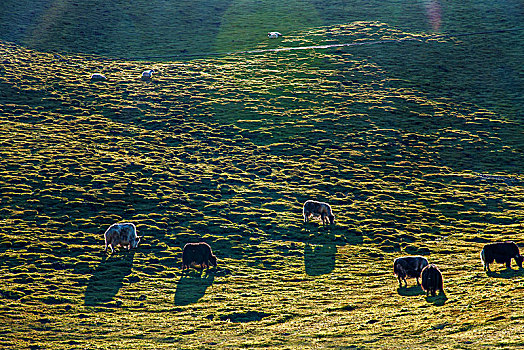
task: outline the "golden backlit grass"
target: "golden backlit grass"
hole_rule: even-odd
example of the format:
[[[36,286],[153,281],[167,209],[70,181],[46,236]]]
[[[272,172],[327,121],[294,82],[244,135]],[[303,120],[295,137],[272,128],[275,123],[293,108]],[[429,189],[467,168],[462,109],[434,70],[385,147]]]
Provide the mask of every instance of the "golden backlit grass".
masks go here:
[[[462,99],[441,95],[421,78],[412,80],[384,59],[374,58],[375,48],[317,50],[236,55],[175,62],[111,60],[102,57],[45,53],[0,41],[2,60],[0,75],[0,260],[2,275],[0,302],[1,346],[7,348],[274,348],[517,348],[522,346],[522,271],[497,268],[489,276],[483,271],[478,254],[485,242],[508,239],[520,242],[524,195],[522,172],[522,118],[511,109],[479,99]],[[293,45],[306,37],[309,43],[417,37],[422,41],[382,46],[397,56],[404,47],[428,53],[427,71],[436,69],[430,52],[464,51],[468,44],[454,39],[425,40],[429,36],[404,32],[380,22],[363,22],[319,28],[293,35],[281,44]],[[401,290],[392,272],[392,259],[403,254],[424,254],[443,271],[446,296],[427,298],[413,280]],[[144,238],[137,251],[103,254],[103,232],[113,221],[133,221]],[[194,271],[183,277],[180,269],[182,245],[202,239],[209,243],[219,257],[219,267],[208,274]],[[337,225],[328,228],[302,223],[301,204],[310,197],[333,204]],[[153,67],[159,71],[150,83],[139,80],[141,71]],[[106,74],[107,82],[92,83],[88,80],[94,71]],[[520,101],[509,95],[505,101]]]

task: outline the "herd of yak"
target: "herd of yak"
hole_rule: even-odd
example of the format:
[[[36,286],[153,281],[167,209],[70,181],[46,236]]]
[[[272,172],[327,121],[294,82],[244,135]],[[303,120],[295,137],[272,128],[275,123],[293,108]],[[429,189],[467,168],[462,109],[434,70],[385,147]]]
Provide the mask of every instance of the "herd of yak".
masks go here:
[[[427,295],[435,296],[438,290],[440,295],[444,293],[442,273],[435,264],[429,264],[428,260],[421,256],[407,256],[396,258],[394,262],[394,273],[398,278],[400,288],[403,280],[407,288],[406,278],[415,278]],[[490,271],[489,264],[496,262],[501,264],[505,263],[507,268],[511,267],[512,258],[521,269],[524,257],[520,255],[518,247],[513,241],[486,244],[480,254],[485,270]],[[217,257],[213,254],[210,246],[204,242],[188,243],[183,247],[182,266],[183,271],[193,266],[198,266],[202,268],[217,267]],[[141,236],[137,236],[135,224],[129,223],[117,223],[110,226],[105,233],[105,252],[109,246],[113,252],[115,246],[127,246],[128,249],[137,247]],[[304,222],[308,222],[311,216],[321,219],[323,224],[334,224],[335,217],[329,204],[308,199],[303,206],[303,214]]]

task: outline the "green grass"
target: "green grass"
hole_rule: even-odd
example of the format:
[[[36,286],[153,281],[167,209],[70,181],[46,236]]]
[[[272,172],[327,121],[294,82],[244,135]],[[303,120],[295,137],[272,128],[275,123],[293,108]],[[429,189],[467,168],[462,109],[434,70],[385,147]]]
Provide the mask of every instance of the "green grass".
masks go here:
[[[489,275],[483,271],[478,254],[486,242],[510,239],[520,243],[524,215],[522,83],[522,31],[434,39],[421,4],[357,2],[292,1],[286,4],[267,2],[153,2],[148,17],[132,18],[143,9],[142,2],[39,2],[32,10],[43,16],[28,16],[26,2],[4,3],[15,11],[10,21],[0,21],[0,267],[0,347],[13,349],[130,348],[231,348],[442,349],[521,348],[523,343],[523,270],[495,267]],[[441,30],[466,32],[516,27],[523,19],[522,6],[516,2],[481,3],[444,3]],[[446,296],[426,297],[412,279],[407,288],[400,288],[392,270],[393,258],[408,254],[423,254],[443,271]],[[238,54],[155,61],[129,60],[137,55],[166,56],[185,50],[187,54],[384,40],[409,39],[403,42],[332,49]],[[103,232],[112,222],[133,221],[144,238],[137,250],[103,254]],[[220,262],[216,271],[180,273],[182,245],[202,239],[210,243]],[[335,212],[337,225],[302,224],[301,203],[311,198],[330,202]],[[90,10],[116,20],[82,24]],[[153,67],[159,71],[150,83],[139,80],[141,71]],[[188,26],[184,21],[199,22],[184,39],[172,36]],[[104,72],[109,81],[92,84],[88,79],[93,72]],[[268,29],[284,32],[284,38],[275,42],[264,37]],[[99,39],[77,31],[92,26],[102,33]]]

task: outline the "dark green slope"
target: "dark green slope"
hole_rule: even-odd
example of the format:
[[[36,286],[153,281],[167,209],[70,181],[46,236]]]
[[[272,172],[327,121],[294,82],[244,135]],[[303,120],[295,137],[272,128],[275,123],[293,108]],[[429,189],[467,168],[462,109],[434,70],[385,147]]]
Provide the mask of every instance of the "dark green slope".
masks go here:
[[[318,26],[351,23],[357,21],[377,21],[387,23],[393,27],[412,32],[443,32],[462,33],[506,29],[522,26],[523,6],[519,0],[497,1],[441,2],[437,0],[417,1],[346,1],[294,0],[285,2],[274,0],[215,0],[211,1],[131,0],[95,1],[49,0],[4,0],[0,5],[0,38],[47,51],[91,53],[113,57],[131,58],[165,56],[169,58],[178,55],[233,51],[249,49],[264,41],[266,32],[276,30],[288,35],[296,31]]]

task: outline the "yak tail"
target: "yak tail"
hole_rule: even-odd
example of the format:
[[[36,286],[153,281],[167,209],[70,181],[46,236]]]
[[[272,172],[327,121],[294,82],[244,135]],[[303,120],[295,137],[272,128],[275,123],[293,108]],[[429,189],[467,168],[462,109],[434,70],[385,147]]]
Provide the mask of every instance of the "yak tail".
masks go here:
[[[480,257],[483,264],[484,266],[485,264],[485,251],[483,248],[482,251],[480,253]]]

